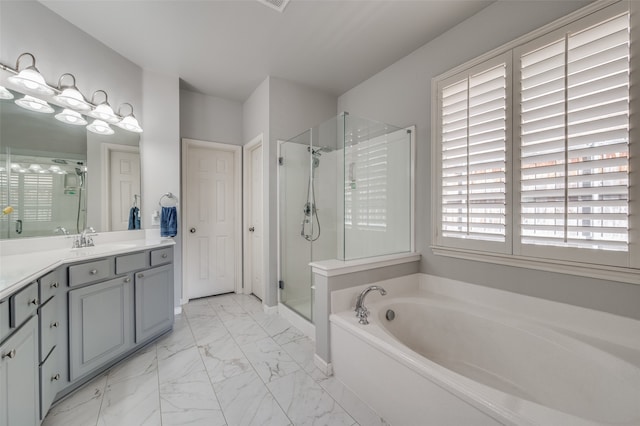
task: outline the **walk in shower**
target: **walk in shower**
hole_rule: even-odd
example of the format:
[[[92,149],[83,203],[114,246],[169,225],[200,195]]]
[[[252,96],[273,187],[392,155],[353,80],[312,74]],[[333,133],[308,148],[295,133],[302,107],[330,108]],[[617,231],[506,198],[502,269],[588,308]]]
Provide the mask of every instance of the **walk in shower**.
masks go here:
[[[412,247],[412,135],[410,130],[385,124],[343,113],[293,138],[279,143],[279,192],[280,302],[308,320],[313,321],[313,276],[308,263],[328,259],[349,260],[411,251]]]

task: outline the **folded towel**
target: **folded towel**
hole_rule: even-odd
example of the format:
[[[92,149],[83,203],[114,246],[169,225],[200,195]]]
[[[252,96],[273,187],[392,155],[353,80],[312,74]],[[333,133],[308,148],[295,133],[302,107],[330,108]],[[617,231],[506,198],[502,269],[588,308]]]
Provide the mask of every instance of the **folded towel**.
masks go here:
[[[177,211],[176,207],[162,207],[161,216],[161,237],[172,237],[176,236],[177,232]]]
[[[140,229],[140,215],[139,208],[137,207],[132,207],[130,210],[129,215],[128,226],[128,230],[131,230]]]

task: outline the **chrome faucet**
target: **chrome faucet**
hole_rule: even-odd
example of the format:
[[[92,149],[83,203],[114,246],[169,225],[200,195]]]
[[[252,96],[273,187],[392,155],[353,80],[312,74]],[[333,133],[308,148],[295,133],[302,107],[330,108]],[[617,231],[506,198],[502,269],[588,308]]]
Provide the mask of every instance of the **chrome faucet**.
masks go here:
[[[75,235],[75,236],[72,248],[76,248],[93,247],[94,243],[92,237],[96,235],[94,227],[88,227],[83,230],[81,234]]]
[[[54,231],[55,234],[69,235],[69,231],[65,228],[61,226],[58,226]]]
[[[355,311],[356,313],[356,317],[359,318],[359,323],[364,325],[369,324],[368,317],[369,312],[364,304],[364,300],[367,294],[372,291],[379,291],[382,296],[387,294],[386,290],[382,287],[373,285],[368,287],[360,293],[360,294],[357,298]]]

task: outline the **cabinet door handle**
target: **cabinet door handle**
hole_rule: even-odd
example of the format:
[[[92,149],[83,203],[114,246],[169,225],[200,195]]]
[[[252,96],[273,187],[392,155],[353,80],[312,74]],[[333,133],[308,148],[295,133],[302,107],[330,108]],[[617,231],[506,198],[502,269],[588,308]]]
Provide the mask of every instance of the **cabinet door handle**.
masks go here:
[[[60,376],[61,377],[59,373],[56,374],[51,377],[51,381],[56,381],[60,380]]]
[[[57,328],[59,326],[59,322],[57,321],[53,322],[52,322],[50,326],[50,328]]]
[[[166,259],[168,256],[169,255],[165,253],[160,256],[164,259]]]
[[[138,278],[144,278],[144,274],[140,273],[139,275],[138,273]]]
[[[96,275],[98,273],[97,269],[92,269],[90,272],[91,275]]]
[[[2,359],[7,358],[11,359],[15,358],[16,354],[16,350],[14,349],[6,353],[1,356]]]
[[[33,305],[37,306],[38,304],[38,300],[39,299],[35,298],[29,301],[30,306],[31,305]]]
[[[59,282],[54,282],[50,284],[50,288],[59,288]]]
[[[131,282],[131,279],[130,278],[126,278],[123,280],[126,284],[127,283]]]

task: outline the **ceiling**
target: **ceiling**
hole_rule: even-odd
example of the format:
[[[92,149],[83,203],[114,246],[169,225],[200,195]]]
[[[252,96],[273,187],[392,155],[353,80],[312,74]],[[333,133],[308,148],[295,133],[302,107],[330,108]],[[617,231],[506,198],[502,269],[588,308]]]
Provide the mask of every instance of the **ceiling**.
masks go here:
[[[203,1],[139,0],[135,1],[97,0],[91,1],[40,0],[45,6],[143,68],[179,76],[183,87],[198,92],[240,101],[244,101],[267,76],[279,77],[314,87],[335,95],[340,95],[492,3],[488,0],[291,0],[282,14],[254,0],[211,0]]]

